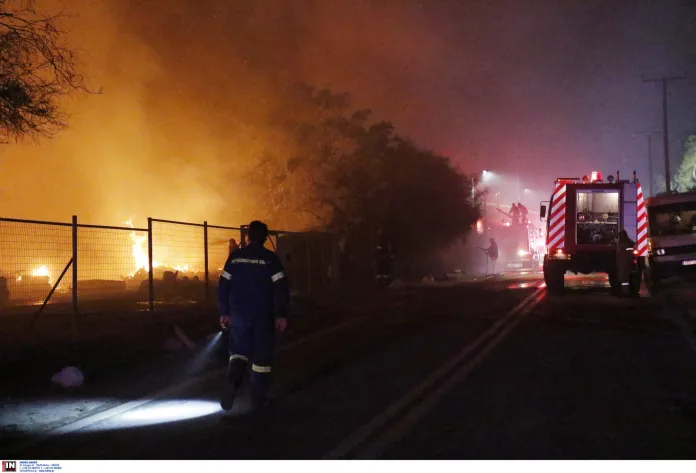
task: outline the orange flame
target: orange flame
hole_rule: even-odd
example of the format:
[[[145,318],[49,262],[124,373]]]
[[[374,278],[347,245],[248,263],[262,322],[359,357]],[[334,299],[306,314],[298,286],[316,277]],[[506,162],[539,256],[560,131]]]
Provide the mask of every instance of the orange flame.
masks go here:
[[[133,242],[132,251],[135,263],[135,270],[129,275],[132,277],[141,269],[149,273],[149,259],[147,249],[143,246],[147,240],[147,236],[139,236],[134,231],[130,233],[131,242]],[[152,268],[156,268],[161,265],[159,262],[153,260]],[[132,219],[130,218],[125,224],[133,228]]]

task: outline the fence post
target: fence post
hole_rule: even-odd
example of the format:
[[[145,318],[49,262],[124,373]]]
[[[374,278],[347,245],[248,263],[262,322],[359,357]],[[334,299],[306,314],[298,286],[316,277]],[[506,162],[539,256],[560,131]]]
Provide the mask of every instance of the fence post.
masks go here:
[[[205,282],[205,301],[207,306],[209,299],[209,292],[210,294],[209,285],[209,257],[208,234],[208,225],[207,221],[204,221],[204,260]]]
[[[73,338],[74,342],[77,337],[77,326],[78,304],[78,231],[77,216],[73,214],[72,219],[72,292],[73,312],[71,322],[71,334]]]
[[[151,217],[148,217],[148,283],[149,287],[148,291],[149,297],[149,311],[153,312],[154,308],[154,285],[153,262],[153,222]]]

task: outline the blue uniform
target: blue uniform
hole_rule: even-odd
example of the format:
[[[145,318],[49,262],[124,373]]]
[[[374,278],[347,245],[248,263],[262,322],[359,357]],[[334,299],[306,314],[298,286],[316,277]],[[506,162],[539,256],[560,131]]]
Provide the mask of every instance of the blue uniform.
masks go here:
[[[238,389],[247,365],[251,363],[252,372],[251,385],[253,398],[260,402],[265,398],[270,376],[274,345],[274,319],[278,317],[286,317],[289,300],[289,291],[282,263],[277,255],[254,241],[247,246],[233,251],[229,257],[219,280],[218,297],[221,313],[231,317],[230,338],[230,357],[228,380]]]

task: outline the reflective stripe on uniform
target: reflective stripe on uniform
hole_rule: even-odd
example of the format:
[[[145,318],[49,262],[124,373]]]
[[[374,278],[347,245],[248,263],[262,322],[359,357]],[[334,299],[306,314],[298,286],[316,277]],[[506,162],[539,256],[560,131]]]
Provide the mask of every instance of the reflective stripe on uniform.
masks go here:
[[[271,366],[262,366],[254,364],[252,366],[252,371],[259,373],[271,373]]]
[[[273,282],[275,282],[285,277],[283,270],[273,275],[271,279],[272,279]]]
[[[231,361],[236,359],[240,359],[247,362],[249,361],[247,356],[242,355],[238,354],[234,354],[229,357],[229,361],[231,362]]]
[[[226,271],[223,271],[220,276],[228,280],[231,280],[232,274]]]

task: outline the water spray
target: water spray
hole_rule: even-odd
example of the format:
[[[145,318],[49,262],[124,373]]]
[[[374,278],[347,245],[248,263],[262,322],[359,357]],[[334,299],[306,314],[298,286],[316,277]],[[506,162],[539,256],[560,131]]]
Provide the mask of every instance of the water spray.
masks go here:
[[[226,327],[221,329],[211,337],[189,363],[188,367],[185,371],[186,375],[198,374],[206,365],[209,362],[219,345],[227,334],[229,329]]]

